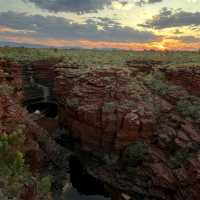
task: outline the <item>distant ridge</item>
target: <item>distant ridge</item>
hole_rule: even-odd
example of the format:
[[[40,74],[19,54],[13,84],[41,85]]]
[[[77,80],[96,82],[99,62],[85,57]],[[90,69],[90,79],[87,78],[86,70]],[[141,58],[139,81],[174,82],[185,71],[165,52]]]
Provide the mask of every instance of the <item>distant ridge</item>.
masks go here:
[[[50,48],[52,47],[48,46],[36,44],[21,43],[11,42],[4,41],[0,41],[0,47],[6,47],[4,46],[13,47],[18,47],[33,48]]]
[[[102,51],[103,50],[108,51],[114,51],[119,50],[121,49],[113,48],[91,48],[75,46],[69,46],[57,47],[44,45],[34,44],[22,43],[12,42],[4,41],[0,41],[0,47],[7,47],[5,46],[12,47],[16,47],[33,48],[50,48],[65,49],[69,49],[73,50],[71,49],[77,50],[75,49],[79,50],[77,49],[86,50],[94,50],[99,51],[97,50]]]

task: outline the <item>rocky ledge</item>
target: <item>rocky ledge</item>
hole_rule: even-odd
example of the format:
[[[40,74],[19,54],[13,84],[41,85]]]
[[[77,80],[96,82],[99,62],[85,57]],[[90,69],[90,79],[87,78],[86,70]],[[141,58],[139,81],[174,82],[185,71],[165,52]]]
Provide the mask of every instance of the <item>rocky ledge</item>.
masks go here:
[[[200,200],[200,102],[198,94],[189,89],[176,78],[171,78],[166,70],[162,77],[156,70],[154,65],[159,68],[161,63],[151,61],[152,68],[139,62],[123,69],[112,68],[100,69],[81,69],[77,67],[58,64],[55,71],[51,71],[55,68],[53,61],[50,70],[48,62],[44,66],[38,61],[32,66],[38,66],[36,72],[42,71],[41,75],[31,74],[35,80],[41,84],[45,84],[52,80],[52,93],[57,101],[59,109],[58,118],[50,120],[43,118],[35,122],[33,116],[26,111],[21,105],[22,100],[27,97],[22,89],[22,67],[2,60],[0,67],[0,139],[4,141],[16,134],[16,127],[23,125],[24,141],[20,146],[11,145],[13,150],[22,152],[25,160],[31,167],[31,172],[35,181],[27,182],[22,179],[17,194],[23,199],[51,199],[51,193],[41,193],[37,189],[41,179],[36,173],[41,175],[52,167],[58,170],[53,172],[57,178],[54,183],[55,189],[59,187],[59,180],[63,180],[63,175],[57,172],[68,169],[68,159],[71,153],[67,148],[71,148],[89,173],[94,177],[103,181],[114,199],[153,200]],[[58,125],[58,121],[62,129],[64,125],[67,135],[59,140],[66,148],[61,147],[55,142],[54,131]],[[1,187],[0,194],[8,194],[10,186],[0,180]]]
[[[148,86],[144,80],[144,74],[140,72],[134,73],[132,69],[107,69],[91,70],[87,69],[83,70],[68,68],[64,66],[58,66],[56,70],[58,74],[56,81],[55,90],[60,108],[59,112],[59,116],[66,129],[69,130],[69,136],[75,139],[78,143],[81,150],[89,153],[96,157],[96,161],[89,160],[85,162],[89,172],[94,176],[108,183],[109,187],[114,188],[129,195],[128,199],[163,200],[198,200],[200,196],[200,124],[176,111],[177,97],[172,102],[170,96],[158,94]]]
[[[67,165],[67,158],[70,154],[57,144],[52,137],[51,132],[47,129],[51,125],[51,131],[55,130],[57,128],[56,121],[48,123],[51,123],[47,125],[41,121],[46,120],[41,118],[39,123],[34,120],[33,114],[29,114],[27,110],[21,106],[24,99],[23,83],[22,76],[22,66],[5,61],[0,61],[0,160],[0,199],[13,199],[34,200],[39,199],[52,200],[51,186],[51,182],[48,176],[50,167],[55,167],[60,170],[61,165],[66,171]],[[60,178],[60,173],[56,173],[56,177]],[[62,191],[62,185],[60,189]],[[59,167],[57,163],[59,163]]]
[[[183,69],[173,70],[169,70],[166,72],[166,76],[168,80],[175,84],[180,85],[184,87],[190,92],[194,95],[199,96],[200,98],[200,73],[199,66],[197,66],[187,70]]]

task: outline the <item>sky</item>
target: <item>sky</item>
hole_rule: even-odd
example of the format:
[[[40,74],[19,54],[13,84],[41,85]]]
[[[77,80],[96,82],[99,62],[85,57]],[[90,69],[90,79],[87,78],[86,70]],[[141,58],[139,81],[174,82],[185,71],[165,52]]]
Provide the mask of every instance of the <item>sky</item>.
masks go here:
[[[95,48],[117,48],[129,50],[147,50],[151,49],[160,50],[196,50],[200,49],[200,0],[0,0],[0,42],[12,42],[26,44],[34,44],[55,47],[72,47]]]

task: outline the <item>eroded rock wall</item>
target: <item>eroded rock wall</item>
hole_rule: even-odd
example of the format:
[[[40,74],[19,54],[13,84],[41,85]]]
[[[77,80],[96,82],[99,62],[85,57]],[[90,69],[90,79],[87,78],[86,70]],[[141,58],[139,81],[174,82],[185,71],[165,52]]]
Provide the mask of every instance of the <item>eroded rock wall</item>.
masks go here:
[[[100,161],[99,165],[88,164],[88,169],[92,175],[99,178],[113,187],[132,195],[133,199],[141,199],[192,200],[196,200],[200,198],[200,181],[199,177],[200,153],[200,143],[199,126],[191,121],[180,116],[176,111],[173,102],[156,94],[149,89],[143,83],[141,75],[134,74],[128,69],[123,69],[79,70],[73,70],[64,67],[56,70],[60,72],[56,80],[56,86],[55,90],[58,96],[58,100],[60,105],[60,119],[69,131],[69,135],[78,140],[81,149],[89,152],[94,155],[100,155],[103,165]]]
[[[188,90],[191,94],[198,96],[200,96],[200,71],[197,66],[196,68],[192,69],[184,70],[186,69],[174,70],[173,70],[166,72],[166,76],[168,80],[172,82],[174,84],[182,86]]]
[[[62,84],[58,87],[63,89],[58,90],[66,95],[62,95],[65,108],[61,111],[63,117],[66,114],[65,122],[76,137],[80,139],[84,148],[91,148],[92,146],[97,149],[107,152],[118,150],[128,145],[131,141],[145,139],[152,136],[156,128],[156,120],[152,108],[151,110],[152,105],[147,105],[142,97],[146,96],[149,92],[146,88],[142,87],[129,77],[129,72],[122,70],[102,70],[89,72],[79,77],[76,81],[71,83],[74,86],[70,89],[65,88],[61,88],[64,80],[58,83]],[[71,81],[66,79],[66,88]]]
[[[24,96],[26,100],[37,99],[43,99],[45,95],[45,92],[48,96],[49,100],[53,100],[56,98],[53,92],[53,90],[56,74],[55,70],[55,65],[61,61],[58,59],[50,59],[48,60],[43,60],[35,61],[31,63],[27,64],[24,64],[22,68],[22,75],[24,92]]]
[[[61,165],[64,171],[67,167],[67,163],[68,157],[70,152],[66,151],[55,142],[52,135],[58,126],[56,119],[52,122],[47,119],[41,119],[39,123],[33,119],[37,119],[31,114],[23,107],[22,108],[22,103],[25,99],[23,87],[22,72],[22,67],[19,65],[11,63],[3,60],[0,64],[0,136],[4,135],[8,135],[15,134],[18,126],[23,127],[23,133],[17,139],[24,140],[21,145],[12,145],[14,152],[22,152],[24,156],[23,158],[27,166],[27,170],[31,170],[29,176],[33,177],[32,182],[28,179],[22,183],[20,181],[20,186],[18,189],[17,193],[14,197],[18,199],[29,200],[29,199],[34,200],[45,199],[49,200],[53,198],[51,193],[45,194],[38,189],[44,170],[47,174],[47,170],[50,165],[54,167],[54,164],[58,169]],[[2,196],[5,188],[6,195],[14,195],[14,193],[10,194],[9,191],[11,188],[18,187],[17,183],[14,182],[14,186],[10,183],[9,188],[3,187],[6,185],[2,185],[0,198],[4,198]],[[17,180],[21,180],[25,172],[24,170],[21,175],[17,175]],[[58,172],[57,174],[60,180],[60,175]],[[61,184],[60,190],[62,190],[62,186]],[[12,163],[12,159],[10,162]]]

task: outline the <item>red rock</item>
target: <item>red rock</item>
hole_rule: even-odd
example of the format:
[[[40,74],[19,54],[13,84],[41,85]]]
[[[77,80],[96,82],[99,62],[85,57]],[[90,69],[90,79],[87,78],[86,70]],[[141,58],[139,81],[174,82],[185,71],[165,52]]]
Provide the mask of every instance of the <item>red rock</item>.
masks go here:
[[[174,84],[179,85],[183,87],[189,92],[194,95],[199,96],[200,96],[200,73],[198,68],[197,66],[194,70],[194,72],[192,69],[188,70],[182,69],[174,71],[170,71],[166,72],[166,78],[171,82]]]
[[[200,135],[194,128],[191,123],[187,122],[189,123],[187,123],[183,125],[182,126],[183,130],[188,134],[186,135],[192,139],[192,140],[196,142],[200,142]]]
[[[138,193],[147,198],[169,200],[183,200],[187,199],[187,195],[191,193],[191,197],[187,200],[197,200],[199,195],[199,170],[197,151],[191,155],[194,160],[190,161],[191,157],[185,158],[187,162],[182,161],[177,155],[181,154],[182,150],[186,149],[193,143],[198,144],[199,140],[199,135],[196,127],[174,111],[173,103],[169,103],[169,100],[152,93],[149,89],[145,87],[138,77],[136,72],[132,73],[128,70],[116,69],[100,69],[82,73],[81,76],[72,76],[71,72],[58,79],[55,86],[55,90],[59,96],[58,101],[62,108],[59,114],[62,121],[69,130],[73,137],[80,139],[80,143],[81,149],[102,157],[107,156],[109,161],[109,155],[113,154],[119,157],[112,164],[100,166],[97,168],[90,168],[91,173],[108,184],[122,191],[133,194]],[[139,150],[134,148],[132,158],[124,162],[123,155],[128,147],[137,144],[145,144],[143,145],[138,145]],[[179,165],[178,168],[173,168],[170,163],[172,156]],[[129,161],[136,157],[140,161],[137,165]],[[177,95],[176,93],[173,98],[176,99]]]
[[[74,118],[74,121],[78,119],[81,124],[86,124],[90,127],[94,127],[95,132],[102,132],[107,136],[102,138],[102,142],[105,146],[114,145],[120,147],[119,142],[123,146],[123,140],[126,145],[142,137],[144,138],[148,138],[152,136],[155,128],[155,119],[152,114],[148,109],[144,107],[144,101],[135,102],[135,95],[132,94],[137,94],[137,98],[140,99],[139,95],[145,95],[144,89],[136,85],[138,84],[133,84],[133,89],[129,90],[127,86],[131,81],[128,70],[119,70],[113,69],[109,70],[101,70],[87,73],[76,79],[72,81],[71,90],[65,91],[65,97],[69,104],[66,104],[65,112],[62,113]],[[137,105],[143,109],[144,109],[144,116],[137,115],[137,109],[132,107]],[[80,133],[79,128],[74,126],[73,133],[76,136],[78,131]],[[79,104],[75,107],[71,106],[75,100]],[[63,87],[63,79],[61,82],[61,87]],[[59,87],[59,83],[57,83],[56,87]],[[66,84],[68,81],[66,77]],[[141,124],[143,125],[141,130]],[[87,141],[84,138],[83,141]],[[134,91],[136,89],[139,91]]]
[[[159,176],[160,181],[164,182],[164,184],[173,184],[177,181],[176,180],[171,171],[162,163],[158,163],[154,164],[151,166],[154,173],[157,178]]]

